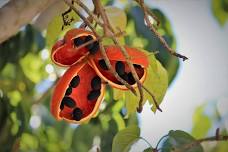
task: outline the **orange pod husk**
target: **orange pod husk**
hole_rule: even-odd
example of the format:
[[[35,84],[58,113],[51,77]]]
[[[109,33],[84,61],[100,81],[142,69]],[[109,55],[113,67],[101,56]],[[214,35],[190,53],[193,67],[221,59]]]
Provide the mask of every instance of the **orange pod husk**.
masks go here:
[[[99,45],[97,41],[91,44],[84,47],[79,47],[82,45],[87,42],[91,40],[96,39],[92,32],[82,29],[78,28],[80,29],[72,29],[67,32],[64,37],[64,39],[60,40],[57,41],[52,48],[51,54],[51,58],[54,63],[58,65],[63,67],[70,66],[81,60],[84,57],[91,52],[93,53],[97,51]]]
[[[111,65],[116,71],[120,77],[126,81],[135,88],[137,85],[134,79],[131,71],[126,61],[126,59],[122,53],[120,48],[118,46],[112,45],[110,46],[105,46],[105,49],[108,57],[110,61]],[[126,86],[124,85],[115,78],[113,74],[109,71],[102,56],[100,51],[95,54],[94,58],[90,59],[90,63],[94,68],[97,74],[105,81],[106,81],[113,87],[124,90],[127,90]],[[146,78],[147,72],[146,68],[148,67],[149,63],[147,55],[139,50],[135,48],[127,47],[129,46],[123,46],[126,50],[130,57],[130,61],[132,62],[138,76],[141,83],[143,83]]]
[[[93,68],[88,64],[84,62],[79,62],[69,68],[56,84],[53,94],[50,107],[52,115],[58,120],[66,120],[67,122],[80,124],[91,119],[97,112],[102,101],[104,96],[105,86],[101,81],[101,80],[97,75]]]

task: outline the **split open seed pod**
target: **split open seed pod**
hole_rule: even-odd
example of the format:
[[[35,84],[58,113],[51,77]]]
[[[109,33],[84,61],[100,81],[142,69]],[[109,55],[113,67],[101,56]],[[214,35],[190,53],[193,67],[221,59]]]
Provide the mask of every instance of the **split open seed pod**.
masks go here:
[[[80,124],[92,118],[97,112],[102,101],[104,96],[105,86],[97,75],[93,68],[88,64],[84,62],[79,62],[70,67],[60,79],[57,83],[54,90],[51,103],[51,112],[58,121],[63,119],[71,123],[75,123]]]
[[[89,41],[97,39],[96,38],[91,31],[80,28],[75,29],[77,28],[69,30],[65,35],[63,40],[58,40],[55,44],[52,49],[51,56],[52,61],[56,64],[60,66],[70,66],[74,64],[79,61],[89,53],[94,54],[98,51],[99,47],[99,43],[96,41],[84,47],[79,47]]]
[[[112,45],[110,46],[105,46],[105,49],[108,57],[110,61],[111,65],[116,71],[120,77],[126,81],[131,85],[134,87],[137,87],[136,81],[133,77],[132,73],[126,61],[126,59],[122,53],[121,50],[118,46]],[[127,90],[128,88],[116,79],[114,75],[109,71],[107,66],[102,56],[100,51],[95,54],[95,55],[91,60],[90,58],[90,63],[94,68],[96,72],[103,80],[107,82],[113,87],[124,90]],[[139,50],[135,48],[127,47],[129,46],[123,46],[126,50],[130,57],[130,61],[132,62],[138,76],[141,83],[143,83],[146,77],[147,73],[146,67],[147,68],[149,64],[149,63],[147,55]]]

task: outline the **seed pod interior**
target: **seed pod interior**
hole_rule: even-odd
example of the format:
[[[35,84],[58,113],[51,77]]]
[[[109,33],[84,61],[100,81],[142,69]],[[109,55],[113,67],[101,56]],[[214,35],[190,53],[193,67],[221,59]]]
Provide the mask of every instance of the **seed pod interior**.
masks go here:
[[[100,84],[101,86],[95,90],[91,87],[91,83],[92,79],[96,78],[97,76],[96,72],[93,69],[89,64],[85,63],[78,63],[69,68],[66,72],[60,79],[57,84],[54,91],[51,103],[51,111],[57,120],[59,120],[63,119],[69,122],[76,123],[81,123],[92,118],[95,115],[102,100],[104,95],[104,84]],[[70,87],[73,79],[80,77],[80,81],[78,85],[72,89],[71,93],[66,94],[66,90]],[[88,96],[90,93],[95,91],[100,93],[99,94],[95,94],[95,98],[94,96],[89,101]]]
[[[128,65],[126,61],[126,58],[123,56],[121,51],[119,47],[115,46],[106,46],[105,49],[111,65],[113,68],[121,78],[128,82],[128,83],[134,87],[136,87],[136,82],[134,79],[129,66]],[[104,61],[100,52],[98,52],[92,60],[90,60],[91,66],[92,64],[97,73],[103,80],[108,82],[113,87],[125,90],[127,89],[125,85],[124,85],[116,79],[114,75],[108,70],[107,71],[107,66]],[[145,79],[147,73],[146,69],[149,63],[148,60],[147,55],[137,49],[128,47],[125,46],[125,48],[131,58],[131,62],[133,63],[133,66],[138,76],[140,81],[143,82]]]
[[[60,40],[56,42],[52,49],[51,58],[54,63],[60,66],[70,66],[74,64],[91,52],[96,53],[98,50],[97,42],[96,41],[88,46],[89,47],[81,47],[79,50],[79,47],[88,41],[94,39],[96,39],[92,32],[82,29],[78,28],[80,29],[72,29],[68,31],[65,35],[63,40]]]

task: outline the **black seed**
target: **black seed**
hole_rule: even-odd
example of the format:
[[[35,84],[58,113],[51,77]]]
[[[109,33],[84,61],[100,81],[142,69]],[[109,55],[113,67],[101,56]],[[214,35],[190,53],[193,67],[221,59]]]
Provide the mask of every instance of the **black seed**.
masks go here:
[[[79,121],[82,119],[83,113],[81,109],[79,108],[75,108],[73,111],[72,116],[74,120]]]
[[[77,47],[85,43],[85,41],[80,37],[76,38],[72,41],[74,41],[74,45]]]
[[[128,83],[131,85],[135,84],[136,82],[131,72],[129,72],[128,75]]]
[[[117,61],[115,67],[116,72],[120,75],[124,75],[125,71],[125,66],[123,62],[121,61]]]
[[[84,43],[85,42],[87,42],[93,40],[93,37],[90,35],[86,36]]]
[[[142,68],[141,66],[137,64],[133,64],[134,67],[139,69]]]
[[[99,49],[99,45],[98,41],[96,41],[92,43],[87,45],[86,48],[89,50],[90,54],[95,54]],[[90,35],[88,35],[87,37],[86,35],[85,42],[89,42],[89,41],[93,40],[93,37]]]
[[[104,70],[108,70],[108,68],[106,64],[104,59],[100,60],[99,59],[98,63],[100,67]]]
[[[64,102],[62,101],[60,105],[60,109],[63,110],[64,108]]]
[[[128,81],[128,75],[125,71],[123,75],[120,75],[120,77],[126,81]]]
[[[101,88],[101,78],[99,76],[95,76],[91,81],[91,88],[94,90],[100,90]]]
[[[93,40],[93,37],[91,35],[86,36],[86,38],[85,38],[85,42],[89,42],[89,41]],[[90,51],[90,49],[92,49],[93,48],[94,42],[90,44],[89,44],[86,47]],[[91,52],[90,53],[91,53]]]
[[[90,91],[90,92],[87,97],[88,100],[94,100],[98,98],[100,94],[100,90],[94,90]]]
[[[70,97],[64,97],[62,101],[63,104],[68,107],[71,108],[75,107],[75,101]]]
[[[65,93],[65,96],[69,96],[72,92],[72,88],[70,87],[68,87]]]
[[[70,86],[74,88],[78,86],[80,82],[80,77],[78,75],[76,76],[71,80],[70,85]]]
[[[95,54],[99,49],[99,45],[98,41],[96,41],[91,44],[87,45],[88,51],[89,49],[90,54]]]
[[[128,82],[128,75],[125,71],[123,75],[120,75],[120,77],[124,80]],[[123,85],[122,84],[122,83],[118,81],[117,84]]]

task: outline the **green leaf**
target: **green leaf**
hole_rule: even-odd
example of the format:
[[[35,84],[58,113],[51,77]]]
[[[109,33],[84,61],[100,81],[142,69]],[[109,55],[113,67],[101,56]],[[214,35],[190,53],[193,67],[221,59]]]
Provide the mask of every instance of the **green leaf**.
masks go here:
[[[204,113],[206,105],[205,104],[201,106],[196,109],[193,116],[193,124],[192,135],[196,138],[201,138],[205,137],[208,133],[209,130],[212,126],[212,121],[209,116],[208,116]]]
[[[64,25],[62,16],[60,15],[62,14],[59,14],[52,19],[48,26],[46,36],[46,43],[48,48],[51,48],[58,39],[59,38],[68,30],[73,27],[74,23],[80,20],[79,19],[79,18],[74,11],[70,11],[72,12],[68,13],[68,19],[73,19],[73,20],[70,24],[69,26],[64,26],[64,30],[62,30],[62,26]]]
[[[150,51],[154,51],[154,50],[159,52],[156,56],[157,58],[165,68],[167,70],[169,77],[169,85],[175,77],[178,69],[179,67],[179,59],[169,54],[167,50],[165,49],[160,41],[153,32],[150,31],[144,23],[144,16],[143,12],[141,8],[137,6],[134,7],[132,7],[129,11],[129,18],[133,18],[127,22],[131,24],[128,24],[128,28],[132,24],[132,19],[133,21],[134,25],[132,30],[130,31],[126,31],[129,33],[127,39],[128,39],[127,44],[131,46],[141,42],[141,43],[146,50]],[[151,9],[151,10],[158,18],[160,22],[160,26],[158,28],[159,33],[161,34],[171,48],[175,49],[176,45],[176,41],[173,33],[171,25],[167,17],[160,10],[156,9]],[[136,32],[136,36],[132,38],[132,34],[134,35],[135,30]]]
[[[171,130],[168,135],[168,137],[163,143],[161,148],[162,150],[162,152],[180,151],[187,152],[203,152],[203,147],[199,144],[200,145],[195,145],[188,149],[185,149],[182,147],[186,146],[186,145],[196,141],[191,135],[185,132],[180,130],[176,130],[176,131]]]
[[[219,141],[221,142],[217,142],[217,145],[209,152],[224,152],[228,151],[228,146],[227,141]]]
[[[27,54],[24,58],[20,60],[20,63],[25,75],[29,78],[32,82],[37,83],[39,82],[47,76],[47,72],[46,74],[44,66],[45,64],[41,58],[36,55],[32,53],[28,53],[30,54]]]
[[[228,19],[228,0],[212,0],[212,10],[213,14],[221,26],[224,26]]]
[[[25,151],[29,149],[30,150],[36,150],[38,147],[38,139],[32,135],[27,133],[23,133],[21,138],[20,147],[21,150]]]
[[[127,23],[127,19],[126,15],[124,11],[116,7],[110,6],[106,7],[105,6],[105,10],[107,14],[109,20],[111,24],[114,29],[114,30],[118,32],[120,28],[121,31],[124,31],[126,27]]]
[[[153,152],[153,149],[149,147],[149,148],[146,149],[142,152]]]
[[[156,99],[159,105],[161,103],[166,92],[168,85],[168,78],[167,73],[166,71],[155,57],[154,55],[143,50],[140,50],[148,54],[149,58],[149,66],[147,69],[147,76],[145,82],[143,83],[146,88],[152,92]],[[134,95],[129,91],[125,91],[114,89],[113,95],[115,100],[119,100],[121,99],[125,101],[126,102],[127,116],[131,114],[136,112],[136,107],[137,109],[138,105],[139,98]],[[156,111],[156,107],[152,98],[148,93],[144,91],[144,98],[143,103],[144,105],[146,101],[149,101],[150,104],[153,104],[152,111],[154,112]]]
[[[118,132],[115,136],[113,140],[112,148],[112,152],[127,152],[130,148],[132,144],[133,144],[139,139],[140,135],[140,130],[138,126],[130,126]]]
[[[146,88],[148,88],[154,95],[159,105],[161,103],[166,92],[168,85],[168,76],[166,71],[160,63],[159,61],[156,61],[156,63],[152,63],[151,60],[155,60],[155,58],[154,56],[150,56],[149,59],[151,64],[149,65],[147,78],[144,83]],[[152,111],[154,112],[156,111],[156,107],[153,100],[152,100],[150,95],[146,92],[145,95],[145,100],[147,99],[151,105],[152,104],[153,104]]]

